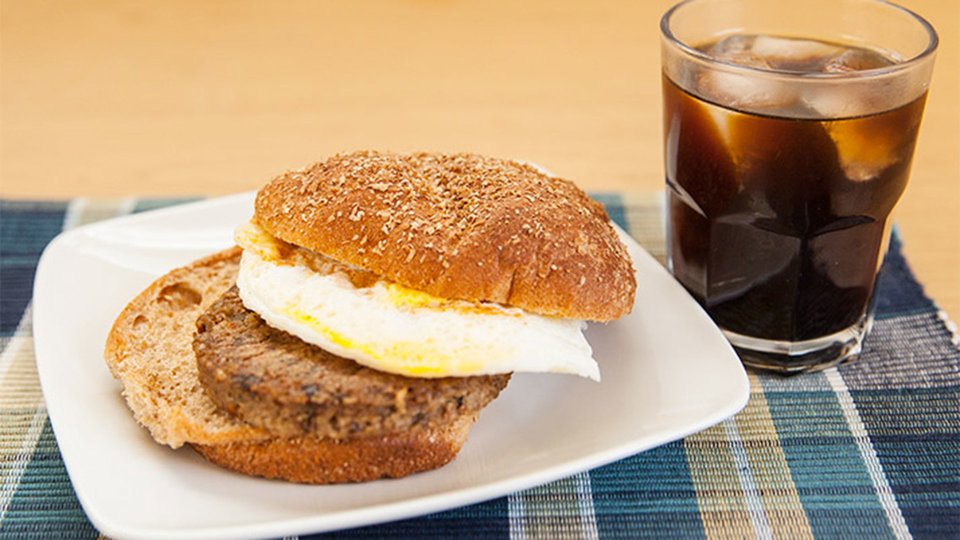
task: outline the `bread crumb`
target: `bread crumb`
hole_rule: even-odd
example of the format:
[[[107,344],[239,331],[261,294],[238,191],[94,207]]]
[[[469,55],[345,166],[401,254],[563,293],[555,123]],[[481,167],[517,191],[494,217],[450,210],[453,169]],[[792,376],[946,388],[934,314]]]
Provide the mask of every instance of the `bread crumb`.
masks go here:
[[[351,210],[351,212],[348,217],[349,220],[356,222],[361,220],[365,214],[364,210],[359,209],[358,205],[354,205],[354,206]]]

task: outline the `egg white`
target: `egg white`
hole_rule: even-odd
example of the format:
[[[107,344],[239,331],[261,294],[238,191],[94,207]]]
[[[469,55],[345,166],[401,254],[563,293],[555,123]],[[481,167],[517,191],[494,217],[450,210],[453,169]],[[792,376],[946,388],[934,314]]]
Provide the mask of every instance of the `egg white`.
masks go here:
[[[252,231],[248,225],[238,230],[237,240],[244,248],[237,283],[244,305],[261,316],[267,324],[333,353],[377,370],[415,377],[473,376],[515,372],[545,372],[575,374],[600,381],[599,369],[583,333],[584,321],[540,316],[520,309],[491,303],[475,303],[443,299],[382,280],[370,286],[356,287],[344,272],[321,273],[302,265],[274,259],[261,231]]]

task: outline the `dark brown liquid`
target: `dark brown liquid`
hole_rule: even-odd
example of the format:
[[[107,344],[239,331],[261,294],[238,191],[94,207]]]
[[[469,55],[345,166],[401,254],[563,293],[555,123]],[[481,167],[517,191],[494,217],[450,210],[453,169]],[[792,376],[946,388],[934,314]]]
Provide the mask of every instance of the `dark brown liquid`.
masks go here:
[[[750,114],[712,104],[686,92],[663,76],[669,220],[672,226],[668,244],[675,277],[693,294],[722,328],[744,335],[773,340],[800,341],[829,335],[854,325],[864,316],[872,291],[887,232],[887,217],[905,188],[925,95],[897,109],[858,118],[823,120],[798,119]]]

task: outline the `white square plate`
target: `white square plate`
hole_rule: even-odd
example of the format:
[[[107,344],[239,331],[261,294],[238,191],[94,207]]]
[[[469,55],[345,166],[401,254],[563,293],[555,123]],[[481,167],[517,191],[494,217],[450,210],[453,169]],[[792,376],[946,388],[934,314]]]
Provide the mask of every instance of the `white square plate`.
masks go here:
[[[58,236],[47,248],[39,264],[34,295],[34,329],[37,363],[49,415],[73,486],[89,518],[106,536],[139,538],[232,538],[279,536],[346,528],[415,516],[490,499],[596,467],[702,430],[736,413],[745,405],[749,392],[746,374],[731,347],[699,306],[655,260],[626,235],[622,235],[636,266],[638,288],[633,313],[608,325],[592,324],[586,333],[602,370],[602,383],[564,375],[516,375],[501,396],[485,409],[458,458],[443,468],[401,479],[340,486],[306,486],[242,476],[211,465],[189,449],[172,450],[156,444],[134,421],[102,359],[103,343],[112,323],[125,304],[159,275],[201,256],[231,245],[233,228],[251,217],[253,194],[242,194],[115,219],[74,229]]]

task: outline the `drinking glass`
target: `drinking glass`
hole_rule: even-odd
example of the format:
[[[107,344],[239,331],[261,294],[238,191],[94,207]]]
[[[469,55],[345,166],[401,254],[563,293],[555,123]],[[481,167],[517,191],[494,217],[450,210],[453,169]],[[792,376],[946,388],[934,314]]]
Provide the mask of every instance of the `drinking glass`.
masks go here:
[[[819,369],[856,357],[873,320],[872,300],[878,271],[889,241],[891,212],[906,186],[938,41],[932,25],[911,11],[880,0],[806,0],[802,2],[772,2],[768,0],[687,0],[670,9],[661,20],[667,214],[668,265],[673,274],[705,308],[749,366],[786,373]]]

